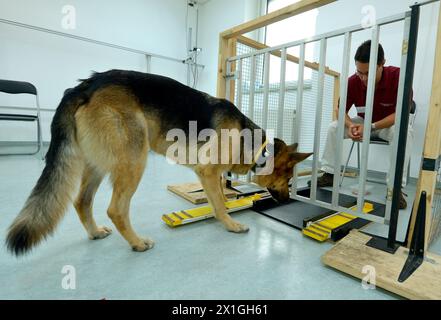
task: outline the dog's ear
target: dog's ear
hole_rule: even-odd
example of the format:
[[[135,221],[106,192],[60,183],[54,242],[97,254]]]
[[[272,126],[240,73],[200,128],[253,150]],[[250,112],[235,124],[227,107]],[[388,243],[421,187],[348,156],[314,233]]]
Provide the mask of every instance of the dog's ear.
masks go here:
[[[295,144],[289,145],[287,147],[287,151],[290,153],[295,153],[297,151],[298,147],[298,143],[293,143]]]

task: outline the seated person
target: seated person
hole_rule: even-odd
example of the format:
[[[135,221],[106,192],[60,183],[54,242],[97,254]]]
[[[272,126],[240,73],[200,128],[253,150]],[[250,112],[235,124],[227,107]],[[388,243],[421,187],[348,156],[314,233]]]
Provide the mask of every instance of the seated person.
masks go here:
[[[395,114],[400,73],[400,68],[392,66],[385,66],[384,49],[379,45],[376,74],[376,84],[373,111],[371,137],[378,137],[384,140],[391,142],[395,131]],[[349,78],[348,83],[347,101],[345,119],[345,139],[349,138],[355,141],[362,141],[363,137],[365,109],[366,102],[371,41],[370,40],[363,43],[357,50],[355,57],[356,73]],[[323,176],[319,178],[317,183],[319,187],[333,186],[333,180],[335,157],[335,153],[337,142],[337,132],[338,122],[334,121],[329,126],[326,143],[321,163],[322,167],[321,170],[325,172]],[[406,149],[403,177],[407,177],[407,173],[410,156],[410,147],[413,141],[413,131],[409,126]],[[348,117],[348,111],[354,104],[356,108],[358,116],[354,118]],[[400,198],[399,209],[405,209],[407,204],[402,192],[400,192]],[[391,154],[391,159],[395,158]]]

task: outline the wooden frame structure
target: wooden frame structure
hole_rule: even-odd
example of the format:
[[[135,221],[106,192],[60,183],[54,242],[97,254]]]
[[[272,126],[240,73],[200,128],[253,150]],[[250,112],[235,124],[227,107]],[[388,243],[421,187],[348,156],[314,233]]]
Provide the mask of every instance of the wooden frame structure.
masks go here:
[[[354,231],[341,241],[322,257],[322,262],[327,265],[359,278],[363,279],[366,275],[362,269],[366,266],[373,266],[376,272],[376,285],[407,298],[414,299],[441,299],[441,256],[427,252],[431,227],[432,207],[441,155],[441,131],[438,126],[441,121],[441,7],[439,16],[432,89],[430,107],[423,156],[423,162],[418,181],[416,197],[409,226],[406,246],[401,247],[394,253],[388,253],[365,245],[373,237]],[[239,42],[256,49],[265,49],[265,45],[243,36],[246,33],[274,23],[331,3],[337,0],[303,0],[294,4],[222,32],[219,39],[219,52],[217,86],[217,97],[234,100],[234,82],[230,81],[231,87],[227,89],[227,60],[235,55],[236,44]],[[424,263],[404,282],[399,282],[398,278],[403,267],[410,256],[412,240],[415,232],[420,196],[423,193],[427,194],[426,201]],[[340,73],[326,68],[326,74],[334,76],[334,109],[337,109],[340,90]],[[317,70],[323,70],[323,66],[305,61],[305,67]],[[299,63],[299,57],[286,55],[286,60]],[[269,53],[280,57],[282,53],[276,50]],[[230,71],[234,71],[235,66],[233,62]],[[226,97],[229,91],[231,96]],[[425,4],[433,2],[428,0]],[[402,49],[406,48],[405,42]]]
[[[431,95],[428,119],[422,158],[431,160],[436,163],[441,155],[441,132],[440,128],[441,118],[441,6],[440,6],[438,26],[437,31],[434,66]],[[424,191],[427,193],[427,197],[426,208],[432,208],[435,192],[437,176],[437,171],[422,170],[420,171],[417,188],[417,195]],[[407,246],[409,247],[413,235],[416,217],[417,209],[419,205],[419,198],[417,197],[413,209],[409,230],[409,234]],[[431,211],[429,209],[426,219],[425,238],[426,250],[429,243],[429,237],[432,226],[430,225],[432,220]]]
[[[219,39],[218,77],[217,78],[217,97],[224,98],[234,101],[234,81],[231,81],[230,97],[227,98],[226,64],[228,58],[236,55],[236,48],[237,42],[241,43],[255,49],[267,48],[266,45],[251,39],[244,36],[244,34],[286,19],[331,3],[338,0],[303,0],[253,20],[227,30],[221,33]],[[326,67],[325,72],[326,74],[334,77],[334,88],[333,107],[334,105],[333,119],[336,119],[336,111],[338,108],[338,103],[340,88],[340,74]],[[305,61],[305,67],[315,70],[319,70],[319,64]],[[295,63],[299,63],[299,58],[291,55],[287,55],[287,60]],[[281,52],[277,50],[270,53],[281,58]],[[234,72],[235,66],[233,63],[232,70]]]

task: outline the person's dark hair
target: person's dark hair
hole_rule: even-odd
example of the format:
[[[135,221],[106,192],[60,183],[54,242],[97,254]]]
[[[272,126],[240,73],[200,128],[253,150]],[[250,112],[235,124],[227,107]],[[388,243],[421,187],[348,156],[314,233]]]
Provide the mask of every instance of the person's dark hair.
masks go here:
[[[355,56],[355,61],[357,61],[363,63],[369,63],[371,46],[371,40],[368,40],[363,43],[357,50]],[[379,45],[378,52],[377,65],[380,65],[384,60],[384,52],[383,48],[380,43]]]

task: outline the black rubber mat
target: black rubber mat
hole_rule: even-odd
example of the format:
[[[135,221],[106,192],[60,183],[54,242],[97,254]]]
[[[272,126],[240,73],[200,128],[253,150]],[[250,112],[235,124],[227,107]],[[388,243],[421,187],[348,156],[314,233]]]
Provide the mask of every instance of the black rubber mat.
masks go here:
[[[255,202],[253,209],[256,212],[301,230],[305,227],[308,222],[318,220],[336,212],[328,209],[291,199],[291,201],[285,204],[280,204],[271,198]],[[347,208],[356,205],[357,199],[358,198],[340,193],[339,201],[339,205]],[[332,192],[324,189],[317,189],[317,199],[328,203],[332,202]],[[385,209],[385,205],[370,201],[374,206],[374,211],[369,214],[384,217]],[[298,189],[298,194],[302,196],[309,197],[310,195],[310,188]],[[353,225],[358,228],[366,225],[370,221],[361,219],[355,219],[360,221]]]

